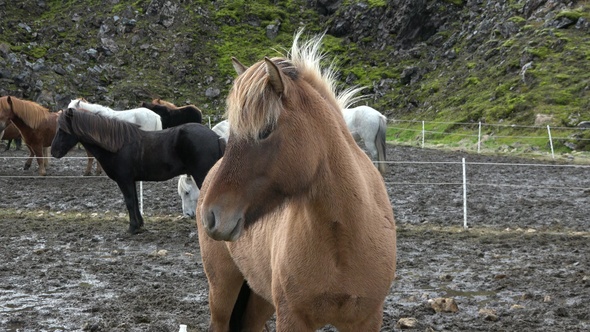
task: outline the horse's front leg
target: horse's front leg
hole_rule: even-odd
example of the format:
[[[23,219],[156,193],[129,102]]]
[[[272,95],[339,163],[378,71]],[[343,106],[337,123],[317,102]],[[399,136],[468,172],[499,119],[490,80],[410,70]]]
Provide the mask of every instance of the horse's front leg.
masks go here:
[[[94,158],[88,151],[86,151],[87,157],[87,165],[84,174],[84,176],[90,176],[92,171],[92,166]]]
[[[46,162],[44,154],[44,147],[40,146],[32,148],[33,153],[36,157],[39,169],[39,175],[41,176],[45,176],[46,174],[46,170],[45,166]],[[25,169],[27,169],[31,166],[30,162],[28,168],[25,164]],[[31,158],[28,159],[31,160]]]
[[[117,183],[120,189],[123,194],[126,206],[128,211],[130,224],[128,231],[132,234],[136,234],[142,232],[144,223],[139,207],[137,195],[136,185],[134,181],[117,182]]]
[[[223,242],[215,241],[206,234],[200,225],[198,226],[199,242],[201,248],[203,265],[208,280],[209,288],[209,297],[210,319],[209,332],[226,332],[232,330],[240,331],[245,330],[243,324],[245,317],[243,315],[248,313],[247,308],[249,302],[248,298],[242,300],[236,309],[236,301],[244,284],[244,279],[241,273],[233,261]],[[234,317],[232,322],[232,314],[235,309]],[[229,327],[234,324],[233,328]]]
[[[33,158],[35,155],[35,153],[31,146],[27,145],[27,149],[28,148],[30,153],[29,157],[25,163],[24,168],[24,170],[28,170],[31,166],[32,164]]]
[[[45,168],[49,167],[50,163],[50,151],[51,147],[50,146],[42,149],[43,153],[44,160],[44,164]]]

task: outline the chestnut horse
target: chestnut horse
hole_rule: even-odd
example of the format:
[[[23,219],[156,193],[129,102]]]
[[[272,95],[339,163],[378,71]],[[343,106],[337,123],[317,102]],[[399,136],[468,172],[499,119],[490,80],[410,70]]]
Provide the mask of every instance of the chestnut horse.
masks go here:
[[[24,170],[29,169],[32,163],[33,157],[36,157],[39,168],[39,175],[46,176],[46,168],[49,162],[49,155],[48,150],[56,133],[57,127],[58,112],[51,112],[46,108],[32,101],[22,100],[12,96],[0,97],[0,131],[5,130],[10,120],[18,128],[30,152],[30,156],[25,163]],[[91,175],[93,158],[87,151],[88,159],[85,175]],[[98,164],[96,174],[100,174],[101,170]]]
[[[259,331],[276,310],[276,331],[314,331],[330,323],[341,331],[379,331],[383,318],[383,304],[394,279],[396,264],[396,228],[392,208],[382,177],[369,158],[355,142],[345,123],[341,110],[351,103],[359,89],[348,89],[337,94],[334,90],[336,73],[330,68],[321,71],[319,46],[323,36],[317,36],[305,42],[299,42],[301,31],[296,34],[289,57],[265,58],[248,68],[233,60],[238,75],[227,97],[227,112],[231,134],[224,157],[210,171],[202,187],[197,206],[197,223],[203,266],[209,281],[210,331],[228,331],[230,327],[246,330]],[[249,298],[244,299],[244,287],[250,286]]]

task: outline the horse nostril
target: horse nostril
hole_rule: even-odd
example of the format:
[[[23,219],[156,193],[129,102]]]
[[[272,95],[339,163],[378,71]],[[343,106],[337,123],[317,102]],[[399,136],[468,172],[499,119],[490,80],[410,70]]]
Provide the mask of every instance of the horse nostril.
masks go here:
[[[215,214],[213,210],[210,210],[204,219],[204,226],[209,230],[210,230],[214,229],[216,222]]]

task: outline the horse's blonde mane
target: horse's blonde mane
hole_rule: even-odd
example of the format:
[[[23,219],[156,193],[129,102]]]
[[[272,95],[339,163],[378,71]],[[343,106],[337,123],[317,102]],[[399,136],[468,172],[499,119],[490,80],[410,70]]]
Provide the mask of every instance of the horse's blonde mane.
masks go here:
[[[33,129],[37,129],[49,115],[49,110],[46,108],[34,102],[26,100],[22,100],[16,97],[10,96],[13,111],[25,124]],[[0,97],[0,108],[6,109],[10,108],[10,104],[8,102],[8,96]]]
[[[265,61],[259,61],[237,77],[227,99],[227,107],[226,116],[230,124],[232,133],[239,137],[256,139],[259,132],[275,125],[283,109],[282,96],[273,92]],[[319,50],[324,34],[317,35],[304,42],[299,42],[304,29],[300,29],[295,35],[291,49],[286,56],[272,58],[271,60],[284,75],[290,77],[294,80],[304,80],[320,93],[325,99],[329,103],[339,110],[346,108],[357,99],[356,94],[362,89],[354,87],[347,89],[337,94],[335,72],[333,64],[322,70],[321,63],[325,55]],[[283,95],[288,95],[291,83],[285,82]]]

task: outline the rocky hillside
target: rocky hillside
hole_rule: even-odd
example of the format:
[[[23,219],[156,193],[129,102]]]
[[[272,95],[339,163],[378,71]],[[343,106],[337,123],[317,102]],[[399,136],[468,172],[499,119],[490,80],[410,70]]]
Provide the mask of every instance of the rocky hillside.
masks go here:
[[[229,59],[234,55],[247,65],[290,46],[294,31],[304,26],[309,33],[327,32],[325,47],[331,58],[337,58],[342,85],[364,85],[369,104],[394,118],[465,122],[474,121],[533,124],[541,113],[545,122],[561,126],[574,126],[581,120],[590,119],[590,2],[557,0],[352,0],[229,1],[117,0],[98,1],[26,0],[16,1],[0,0],[0,95],[13,95],[36,101],[53,109],[64,107],[70,99],[82,96],[90,101],[118,108],[134,107],[143,101],[158,97],[180,104],[195,103],[216,121],[223,112],[225,96],[234,76]]]

